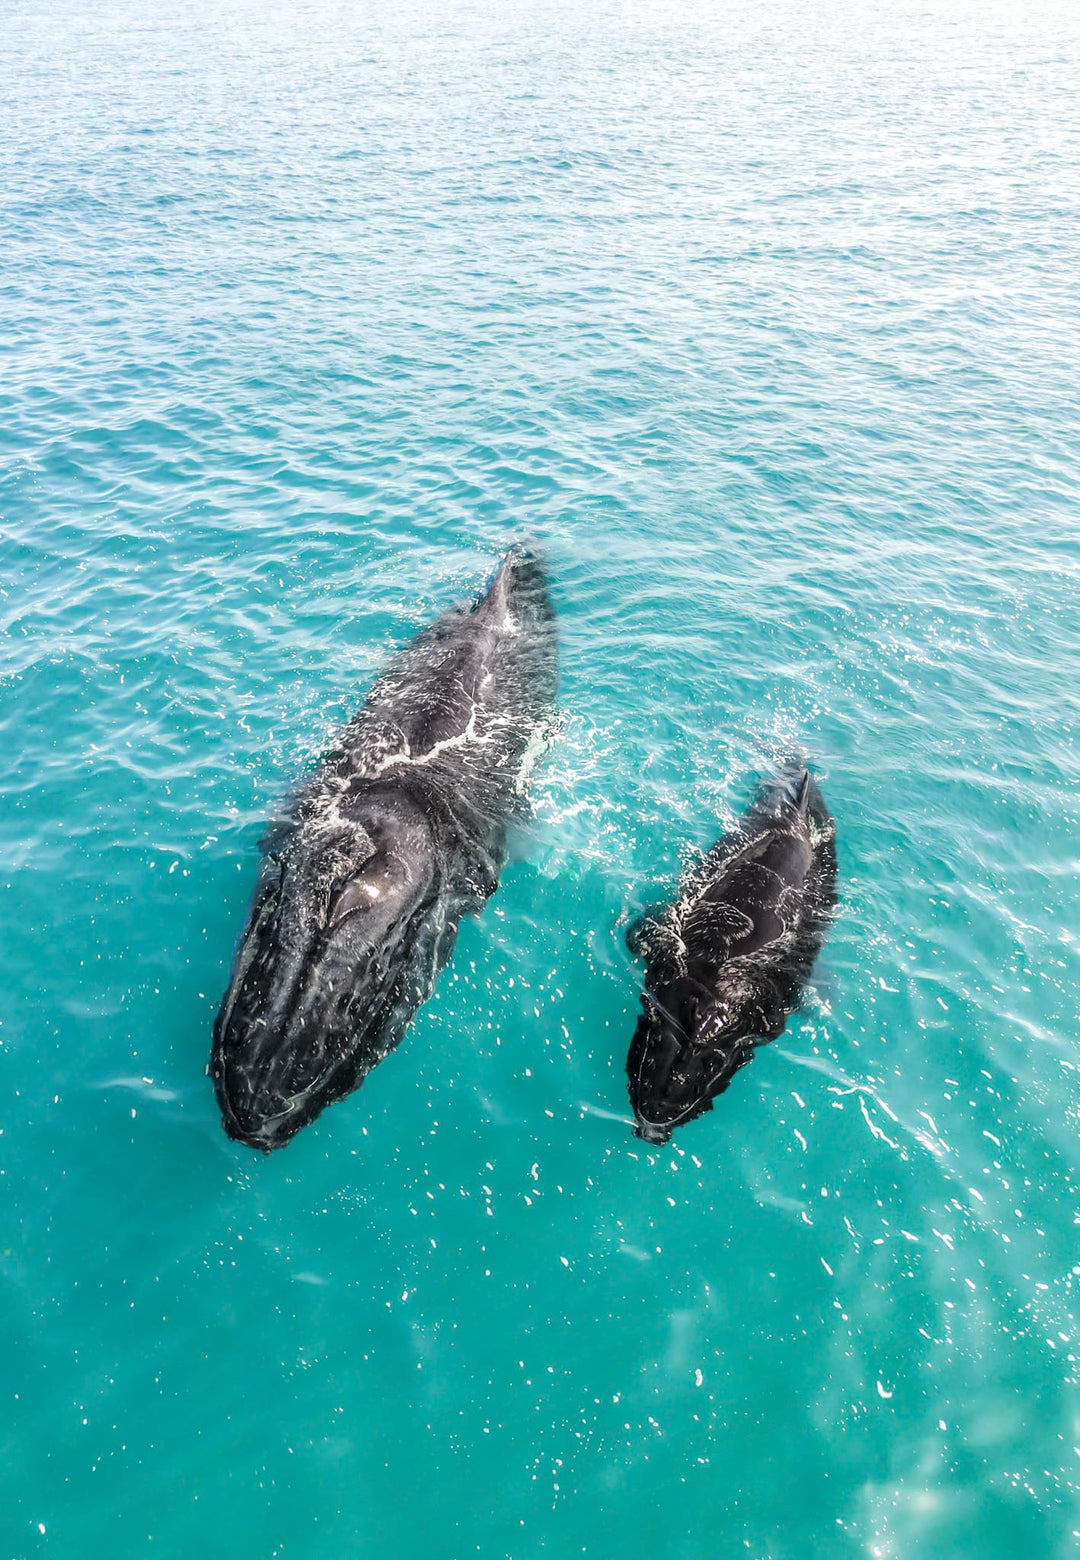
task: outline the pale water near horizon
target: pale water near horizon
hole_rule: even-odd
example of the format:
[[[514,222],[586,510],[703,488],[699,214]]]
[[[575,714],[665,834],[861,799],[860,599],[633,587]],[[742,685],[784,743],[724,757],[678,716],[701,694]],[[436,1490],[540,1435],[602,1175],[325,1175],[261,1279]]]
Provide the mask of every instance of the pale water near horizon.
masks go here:
[[[18,1557],[532,1557],[1066,1559],[1080,1531],[1077,800],[1080,273],[1080,21],[1074,7],[960,4],[606,7],[138,5],[12,2],[0,20],[0,765],[2,1328],[0,1554]],[[263,1159],[225,1139],[204,1067],[268,812],[357,704],[388,654],[438,611],[478,588],[516,535],[544,546],[561,621],[561,735],[535,776],[536,819],[399,1052],[281,1153]],[[809,753],[837,822],[842,904],[804,1009],[707,1115],[652,1152],[630,1134],[624,1070],[641,976],[622,944],[626,919],[674,883],[683,849],[709,845],[785,751]]]

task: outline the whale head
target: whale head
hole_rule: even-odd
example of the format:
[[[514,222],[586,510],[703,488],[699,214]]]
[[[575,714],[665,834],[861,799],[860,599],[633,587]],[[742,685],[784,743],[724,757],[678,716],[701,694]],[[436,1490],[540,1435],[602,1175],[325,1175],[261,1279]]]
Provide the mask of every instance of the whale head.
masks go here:
[[[762,983],[744,971],[734,968],[722,972],[708,992],[683,978],[660,990],[644,992],[641,1014],[629,1052],[627,1066],[636,1136],[658,1146],[668,1141],[673,1130],[711,1109],[715,1098],[727,1089],[736,1072],[752,1058],[755,1044],[771,1027]]]
[[[350,1091],[397,1040],[402,993],[411,979],[425,909],[432,896],[437,863],[431,831],[419,807],[398,793],[392,799],[367,796],[358,815],[302,820],[288,834],[281,849],[268,851],[232,977],[215,1026],[212,1073],[226,1131],[235,1139],[266,1152],[283,1145],[326,1106]]]

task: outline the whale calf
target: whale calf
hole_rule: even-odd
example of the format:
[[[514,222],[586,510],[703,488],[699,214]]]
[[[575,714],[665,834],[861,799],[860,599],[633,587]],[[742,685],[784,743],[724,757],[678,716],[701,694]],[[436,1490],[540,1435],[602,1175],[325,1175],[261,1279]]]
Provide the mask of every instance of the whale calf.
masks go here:
[[[314,775],[297,790],[264,843],[261,869],[230,981],[215,1023],[211,1071],[226,1130],[234,1139],[268,1152],[285,1144],[328,1105],[353,1091],[400,1040],[451,953],[462,915],[479,909],[496,888],[505,859],[507,826],[521,804],[528,770],[541,748],[554,705],[557,661],[553,614],[542,564],[536,553],[516,547],[505,556],[486,595],[441,617],[393,658]]]
[[[642,916],[627,935],[631,950],[647,959],[641,1012],[626,1066],[636,1134],[649,1143],[664,1144],[675,1128],[707,1111],[762,1042],[777,1038],[800,1000],[835,904],[836,858],[834,828],[818,786],[804,766],[798,765],[760,793],[738,826],[683,875],[675,902]]]

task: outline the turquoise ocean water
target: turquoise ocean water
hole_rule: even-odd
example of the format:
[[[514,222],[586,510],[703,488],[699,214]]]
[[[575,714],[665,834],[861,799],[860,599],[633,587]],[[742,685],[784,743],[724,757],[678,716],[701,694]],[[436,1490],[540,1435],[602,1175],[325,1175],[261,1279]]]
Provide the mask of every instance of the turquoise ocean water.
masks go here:
[[[914,3],[455,6],[11,0],[0,18],[0,1208],[0,1554],[19,1558],[592,1557],[1065,1560],[1079,1545],[1077,796],[1080,273],[1080,16],[1073,5]],[[261,820],[352,710],[394,646],[484,580],[506,541],[524,532],[546,547],[562,627],[561,735],[537,776],[535,821],[406,1041],[356,1095],[268,1160],[226,1141],[205,1071],[212,1021],[253,884]],[[708,845],[787,748],[812,754],[837,823],[843,903],[805,1009],[708,1115],[650,1153],[628,1127],[624,1067],[638,996],[622,923],[676,878],[682,848]]]

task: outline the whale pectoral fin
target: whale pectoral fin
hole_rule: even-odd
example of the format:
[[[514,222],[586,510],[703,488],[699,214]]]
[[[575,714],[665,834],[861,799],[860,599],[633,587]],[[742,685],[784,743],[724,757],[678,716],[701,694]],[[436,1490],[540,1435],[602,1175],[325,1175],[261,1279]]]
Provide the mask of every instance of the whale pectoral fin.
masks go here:
[[[775,979],[764,981],[759,993],[754,1017],[758,1020],[750,1046],[750,1055],[756,1046],[777,1040],[785,1029],[788,1019],[798,1002],[798,989],[788,982]]]
[[[645,957],[647,950],[644,944],[647,936],[646,929],[647,923],[645,917],[638,917],[628,925],[625,934],[625,942],[628,950],[635,957]]]
[[[626,946],[634,957],[648,959],[660,951],[664,943],[666,934],[665,927],[666,906],[654,906],[646,910],[628,925],[625,935]]]
[[[730,1058],[730,1064],[722,1083],[715,1091],[716,1095],[725,1092],[730,1085],[737,1072],[753,1060],[756,1046],[760,1041],[749,1040],[740,1044],[732,1054]]]
[[[536,855],[540,832],[535,822],[527,816],[519,814],[512,819],[507,829],[506,840],[506,852],[508,861],[514,864],[529,861]]]
[[[474,863],[466,881],[467,893],[461,905],[460,915],[479,915],[487,901],[498,890],[501,872],[497,863],[490,862]]]
[[[296,819],[286,810],[282,809],[269,818],[258,841],[258,848],[262,856],[278,859],[296,827]]]

